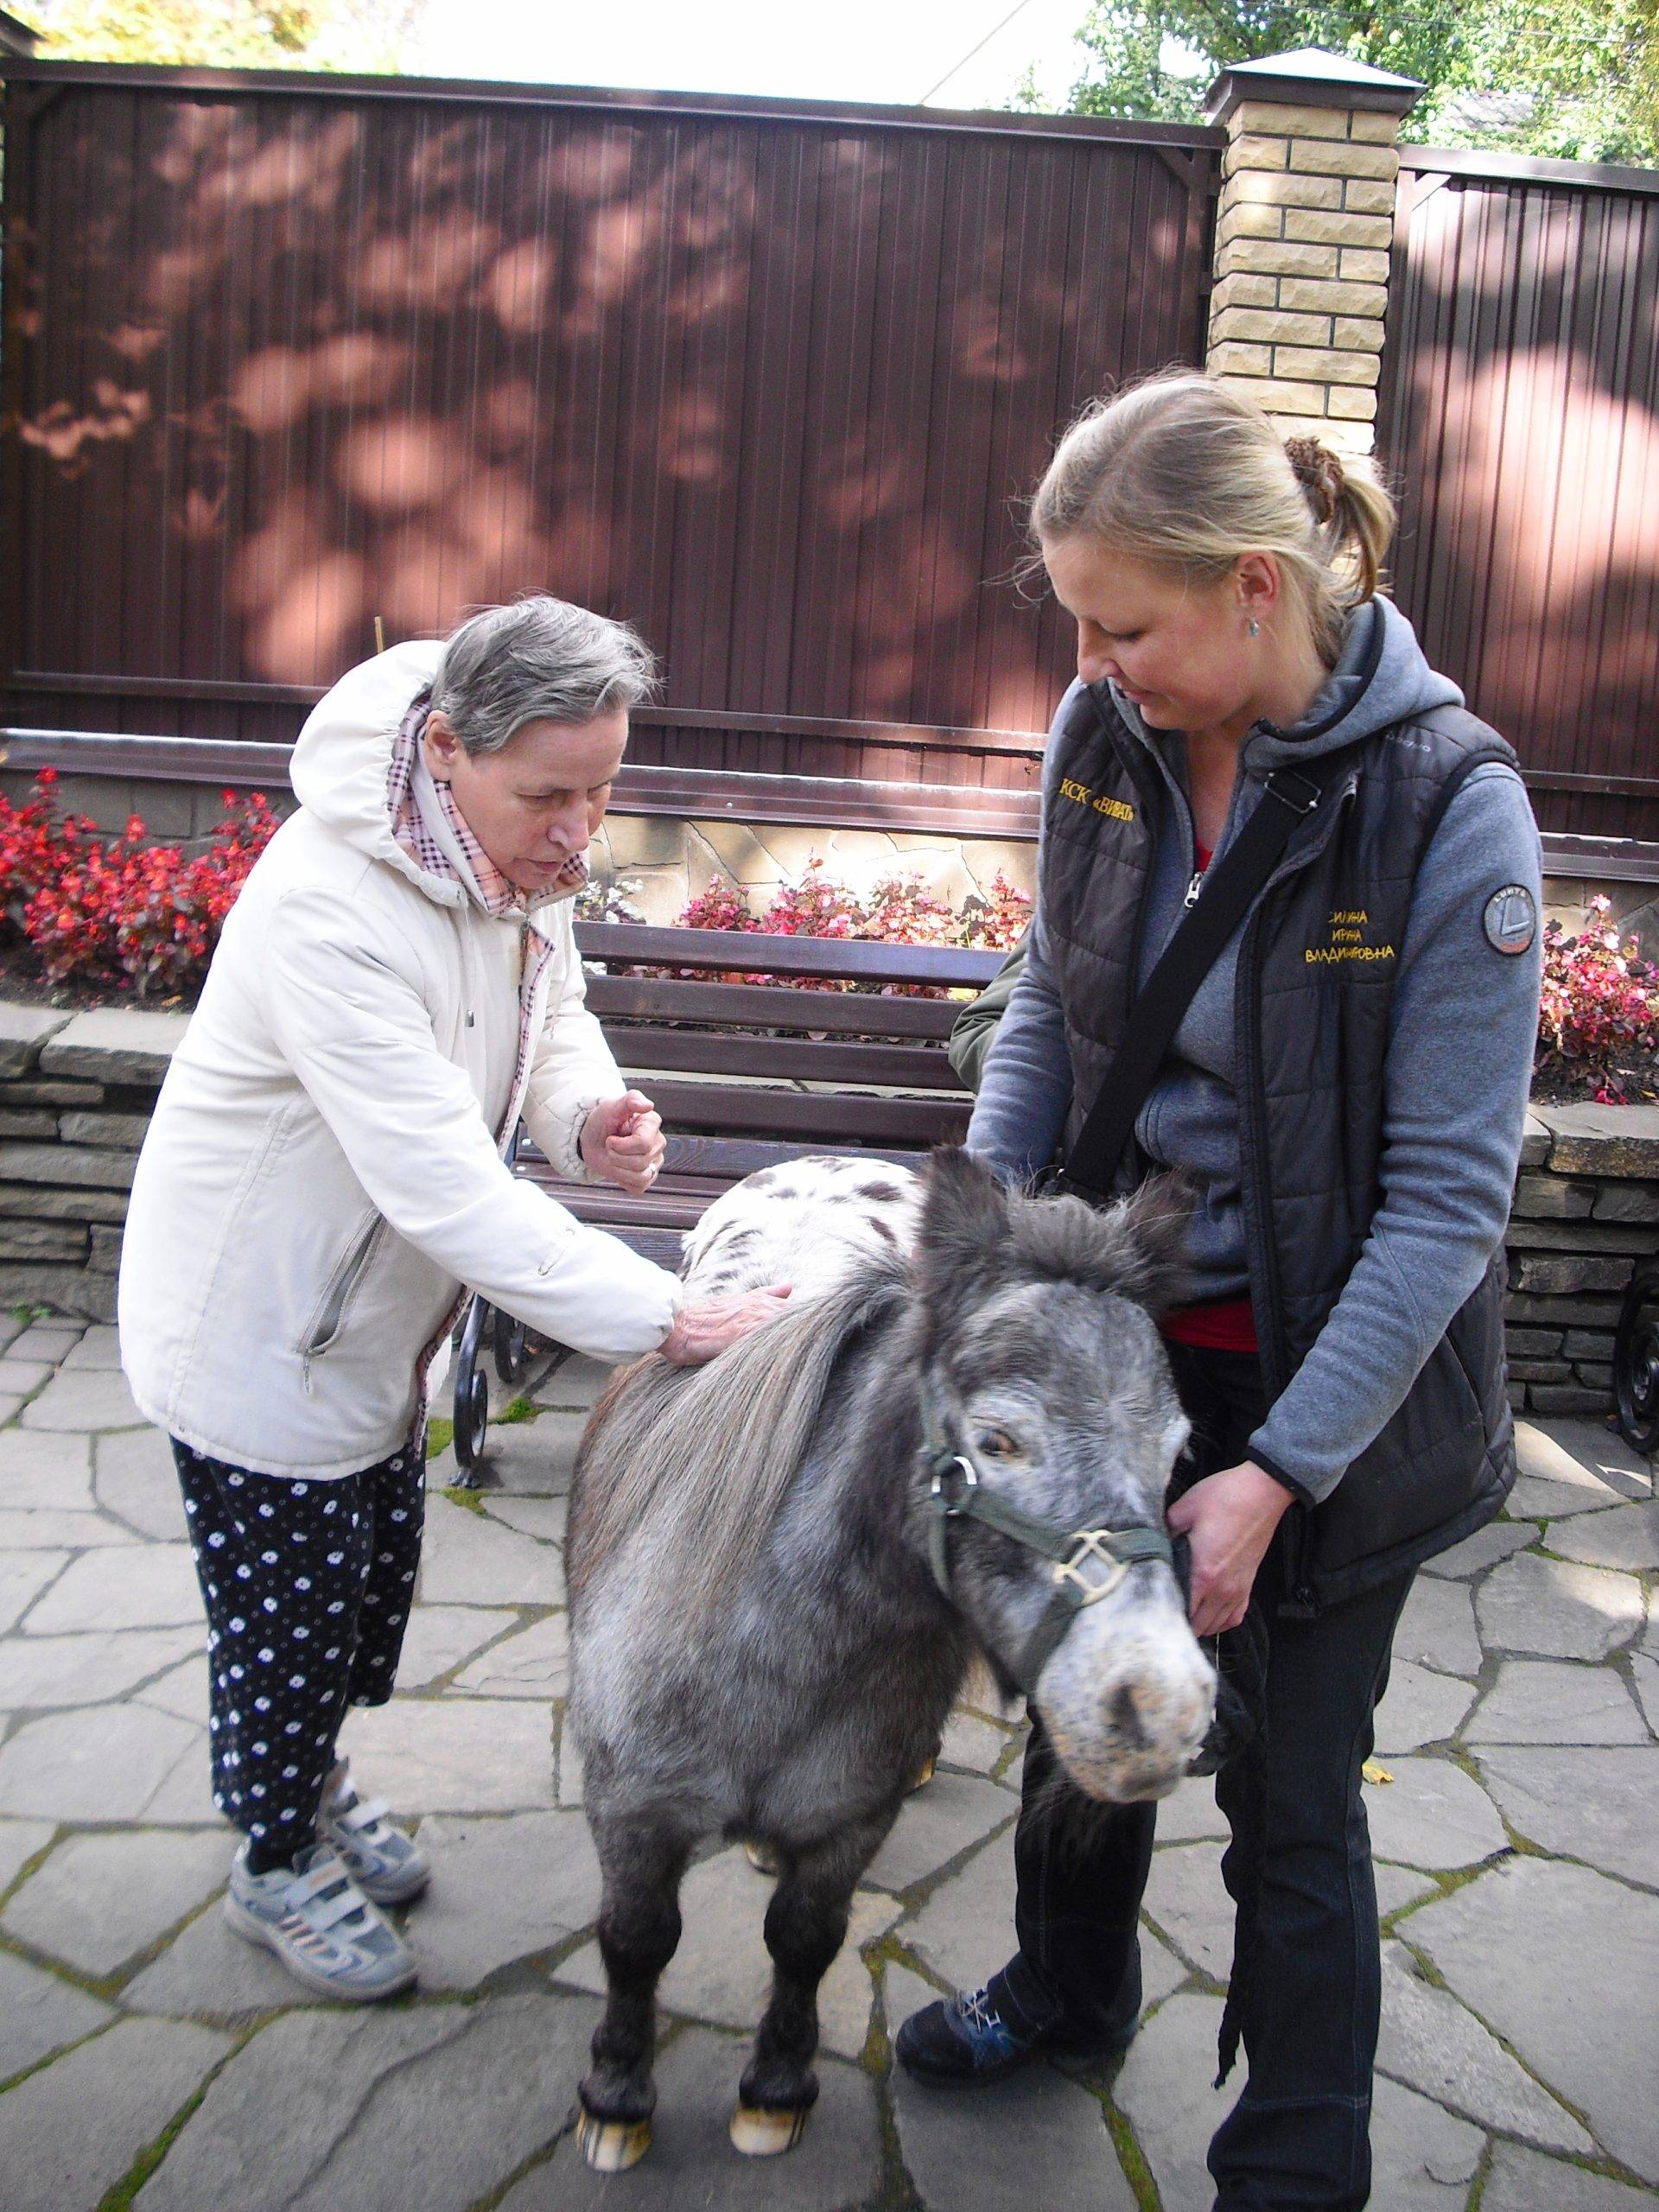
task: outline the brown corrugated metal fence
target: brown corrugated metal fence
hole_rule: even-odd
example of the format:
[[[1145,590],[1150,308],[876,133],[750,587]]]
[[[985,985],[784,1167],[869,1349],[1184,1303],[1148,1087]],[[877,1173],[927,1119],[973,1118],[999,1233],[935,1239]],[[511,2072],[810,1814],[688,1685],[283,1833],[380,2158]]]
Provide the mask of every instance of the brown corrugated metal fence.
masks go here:
[[[1006,582],[1020,543],[1014,505],[1075,406],[1113,379],[1202,354],[1218,132],[618,95],[22,65],[6,105],[6,543],[0,720],[252,739],[290,735],[305,698],[372,648],[377,613],[391,639],[445,628],[469,605],[541,587],[634,619],[667,659],[668,707],[639,731],[638,757],[683,766],[1018,786],[1071,661],[1065,626]]]
[[[1659,175],[1408,149],[1404,156],[1378,442],[1404,495],[1395,590],[1433,662],[1465,685],[1472,704],[1518,746],[1541,821],[1553,830],[1659,840]]]

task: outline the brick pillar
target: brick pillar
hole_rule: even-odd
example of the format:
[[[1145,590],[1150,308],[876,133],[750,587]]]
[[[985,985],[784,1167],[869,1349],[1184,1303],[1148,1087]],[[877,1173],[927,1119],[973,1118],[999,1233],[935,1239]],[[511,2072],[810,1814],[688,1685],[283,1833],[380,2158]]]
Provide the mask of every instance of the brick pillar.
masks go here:
[[[1305,49],[1230,67],[1215,81],[1206,111],[1228,131],[1217,232],[1216,280],[1211,306],[1205,365],[1224,382],[1251,393],[1288,433],[1313,433],[1337,450],[1369,453],[1372,447],[1395,210],[1399,124],[1421,95],[1421,83],[1313,49]]]

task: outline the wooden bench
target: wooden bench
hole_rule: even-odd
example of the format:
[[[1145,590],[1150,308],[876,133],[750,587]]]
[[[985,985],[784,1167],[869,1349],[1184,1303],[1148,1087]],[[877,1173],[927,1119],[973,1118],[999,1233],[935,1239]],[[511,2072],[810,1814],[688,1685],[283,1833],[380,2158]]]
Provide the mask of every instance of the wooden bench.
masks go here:
[[[1003,960],[1001,952],[799,937],[598,924],[576,925],[577,944],[588,969],[588,1000],[626,1078],[650,1095],[663,1117],[668,1145],[662,1173],[649,1192],[633,1197],[610,1185],[563,1183],[526,1139],[515,1148],[514,1170],[541,1185],[580,1218],[618,1235],[634,1249],[671,1268],[678,1266],[683,1234],[730,1185],[764,1166],[809,1154],[863,1154],[914,1167],[938,1142],[961,1141],[972,1103],[946,1059],[945,1043],[963,998],[988,984]],[[528,1357],[524,1331],[475,1298],[463,1328],[454,1389],[455,1451],[463,1469],[478,1465],[488,1423],[489,1399],[482,1353],[487,1339],[504,1385],[523,1380]],[[908,995],[921,986],[957,993],[957,997]],[[639,967],[672,969],[671,975],[627,973]]]

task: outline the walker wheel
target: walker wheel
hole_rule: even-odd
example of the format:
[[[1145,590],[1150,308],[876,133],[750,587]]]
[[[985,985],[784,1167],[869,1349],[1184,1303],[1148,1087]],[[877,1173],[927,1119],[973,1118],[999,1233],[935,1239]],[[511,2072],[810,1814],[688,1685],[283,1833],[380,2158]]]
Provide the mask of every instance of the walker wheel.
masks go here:
[[[514,1387],[523,1380],[530,1366],[526,1326],[498,1307],[493,1315],[493,1355],[497,1375],[504,1386]]]
[[[454,1445],[458,1465],[470,1472],[480,1463],[487,1431],[489,1416],[489,1391],[487,1377],[476,1365],[465,1382],[465,1388],[456,1390]]]
[[[1613,1382],[1618,1425],[1625,1441],[1640,1454],[1651,1454],[1659,1442],[1659,1262],[1648,1262],[1637,1268],[1625,1297],[1615,1338]]]

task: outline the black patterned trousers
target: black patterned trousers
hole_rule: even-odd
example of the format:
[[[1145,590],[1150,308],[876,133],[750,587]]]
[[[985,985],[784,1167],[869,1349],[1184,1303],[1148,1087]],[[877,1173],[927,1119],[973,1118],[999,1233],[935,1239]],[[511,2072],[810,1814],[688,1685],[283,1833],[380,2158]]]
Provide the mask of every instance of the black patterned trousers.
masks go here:
[[[309,1843],[346,1707],[381,1705],[390,1698],[415,1588],[423,1521],[424,1454],[410,1447],[344,1478],[302,1479],[255,1473],[207,1458],[172,1439],[209,1630],[210,1748],[213,1800],[225,1818],[265,1846]]]

